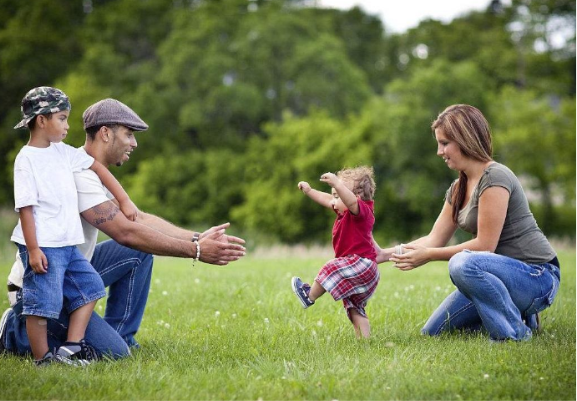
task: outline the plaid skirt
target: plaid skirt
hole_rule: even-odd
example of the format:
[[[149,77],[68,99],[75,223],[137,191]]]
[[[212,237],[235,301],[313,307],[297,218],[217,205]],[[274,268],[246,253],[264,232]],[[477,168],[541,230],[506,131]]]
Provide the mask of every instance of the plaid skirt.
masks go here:
[[[380,275],[377,264],[372,260],[355,255],[332,259],[324,265],[318,274],[315,280],[337,301],[342,299],[344,308],[347,310],[347,315],[351,320],[350,309],[354,309],[364,317],[367,317],[365,307],[369,298],[374,294],[380,278]]]

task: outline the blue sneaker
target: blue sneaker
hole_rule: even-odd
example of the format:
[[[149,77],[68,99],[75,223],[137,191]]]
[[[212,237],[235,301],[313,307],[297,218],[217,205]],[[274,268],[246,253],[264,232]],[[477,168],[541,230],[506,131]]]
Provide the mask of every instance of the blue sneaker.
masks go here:
[[[314,304],[314,301],[311,301],[309,297],[310,290],[311,288],[309,284],[303,283],[299,277],[293,277],[291,281],[293,291],[302,304],[305,309],[309,307]]]

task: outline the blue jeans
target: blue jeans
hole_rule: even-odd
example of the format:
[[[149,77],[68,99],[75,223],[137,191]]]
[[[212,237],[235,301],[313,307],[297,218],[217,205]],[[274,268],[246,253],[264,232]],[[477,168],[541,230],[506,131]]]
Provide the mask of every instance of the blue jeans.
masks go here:
[[[512,258],[487,252],[479,252],[463,251],[453,256],[448,263],[450,276],[457,289],[445,299],[428,320],[422,330],[422,334],[435,335],[455,329],[478,329],[484,326],[493,340],[523,340],[531,338],[532,332],[528,325],[533,315],[545,309],[551,305],[558,291],[560,280],[560,269],[552,263],[536,264],[528,264]]]
[[[90,344],[94,346],[100,355],[106,355],[112,358],[118,358],[130,355],[129,346],[139,346],[134,337],[137,332],[143,317],[148,295],[152,273],[153,255],[125,247],[112,240],[108,240],[97,245],[91,263],[101,277],[105,286],[109,287],[109,291],[104,318],[93,312],[86,331],[85,338]],[[7,351],[18,354],[26,354],[31,352],[25,328],[25,316],[22,316],[22,290],[18,294],[18,300],[8,317],[4,345]],[[69,315],[63,310],[58,319],[48,320],[48,339],[50,348],[57,348],[66,340]]]
[[[103,298],[106,294],[104,285],[100,277],[93,267],[80,252],[76,246],[54,247],[40,247],[48,262],[48,268],[46,273],[35,273],[28,261],[28,251],[26,246],[18,244],[20,258],[25,268],[23,279],[23,314],[54,319],[58,318],[63,307],[63,302],[66,302],[68,314],[93,301]]]

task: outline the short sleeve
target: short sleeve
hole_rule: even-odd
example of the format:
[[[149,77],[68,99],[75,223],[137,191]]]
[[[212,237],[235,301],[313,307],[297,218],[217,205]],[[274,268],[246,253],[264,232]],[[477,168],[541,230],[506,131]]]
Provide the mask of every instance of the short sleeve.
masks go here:
[[[35,178],[29,161],[26,157],[20,155],[15,159],[14,172],[14,189],[15,211],[19,212],[20,208],[31,206],[38,206],[38,191]]]
[[[94,162],[94,158],[89,155],[84,151],[66,144],[62,144],[65,146],[63,148],[66,153],[68,159],[70,163],[71,169],[73,173],[81,171],[90,168]]]
[[[373,214],[372,202],[363,201],[362,199],[358,198],[357,198],[359,209],[359,214],[355,215],[351,213],[352,218],[357,219],[361,219],[359,220],[365,219]]]
[[[445,194],[445,202],[446,202],[450,205],[452,205],[452,199],[453,191],[457,182],[458,182],[458,179],[456,179],[451,185],[448,189]]]
[[[478,188],[479,188],[479,196],[488,188],[496,186],[503,187],[511,194],[513,187],[513,183],[509,174],[507,170],[495,167],[489,167],[484,173],[480,180]]]
[[[104,186],[95,172],[91,170],[84,170],[73,174],[77,190],[78,200],[78,211],[81,213],[93,207],[114,198]]]

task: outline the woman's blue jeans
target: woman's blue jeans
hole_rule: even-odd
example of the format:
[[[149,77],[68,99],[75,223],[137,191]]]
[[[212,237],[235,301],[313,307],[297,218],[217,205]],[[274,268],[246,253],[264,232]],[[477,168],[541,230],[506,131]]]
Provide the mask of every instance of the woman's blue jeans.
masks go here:
[[[138,345],[134,337],[138,330],[142,320],[148,296],[152,274],[153,256],[149,254],[125,247],[112,240],[108,240],[97,245],[91,263],[101,277],[104,283],[109,289],[104,318],[93,312],[86,331],[85,338],[97,351],[101,355],[117,358],[130,355],[129,347]],[[21,316],[22,308],[21,290],[19,290],[18,300],[8,318],[6,326],[5,343],[6,350],[18,354],[25,354],[31,352],[25,328],[25,316]],[[58,319],[48,319],[48,339],[50,348],[57,348],[65,341],[67,336],[69,315],[63,311]]]
[[[528,264],[512,258],[487,252],[473,252],[465,250],[453,256],[448,263],[450,276],[457,289],[445,299],[428,320],[423,328],[422,333],[434,336],[455,329],[478,329],[482,326],[486,329],[493,340],[525,340],[531,338],[532,334],[530,321],[533,316],[551,305],[559,289],[560,269],[552,263],[536,264]]]

